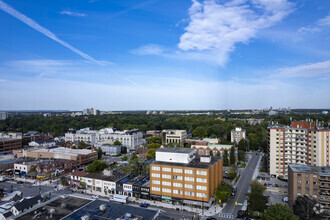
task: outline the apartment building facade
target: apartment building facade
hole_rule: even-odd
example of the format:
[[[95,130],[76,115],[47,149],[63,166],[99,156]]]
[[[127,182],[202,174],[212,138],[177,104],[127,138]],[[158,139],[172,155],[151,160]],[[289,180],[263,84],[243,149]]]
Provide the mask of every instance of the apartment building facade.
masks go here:
[[[330,138],[330,130],[317,128],[316,124],[307,122],[292,122],[291,127],[282,127],[274,126],[268,128],[269,139],[268,142],[268,153],[269,151],[268,161],[269,171],[271,176],[281,176],[285,178],[288,178],[288,165],[291,164],[325,166],[329,166],[330,156],[329,152],[330,148],[329,140]]]
[[[231,131],[231,142],[233,143],[237,142],[235,143],[239,143],[241,139],[245,139],[246,137],[246,131],[243,129],[239,127],[237,127]]]
[[[320,205],[320,211],[322,219],[330,219],[330,166],[321,167],[319,166],[312,166],[304,165],[290,164],[288,167],[288,202],[290,207],[293,207],[297,198],[300,196],[304,196],[306,195],[312,199],[317,201]]]
[[[211,199],[216,189],[222,182],[223,166],[221,157],[203,157],[195,156],[197,150],[190,148],[161,148],[156,151],[156,159],[150,166],[150,197],[154,200],[177,204],[184,204],[198,206],[210,207],[212,201]]]
[[[11,152],[12,150],[21,149],[22,147],[22,139],[10,138],[4,138],[0,137],[0,152]]]
[[[184,143],[186,138],[187,138],[187,134],[186,130],[163,130],[162,133],[162,138],[163,144],[165,144],[166,145],[171,143],[176,144],[182,144]]]
[[[84,141],[86,143],[97,146],[101,146],[102,142],[112,140],[113,142],[117,140],[121,142],[122,146],[126,146],[128,150],[134,150],[140,145],[144,143],[145,143],[142,132],[141,133],[138,129],[119,131],[113,128],[105,128],[98,131],[96,130],[90,130],[89,128],[85,128],[77,131],[70,131],[65,134],[65,141],[76,142],[80,141]]]

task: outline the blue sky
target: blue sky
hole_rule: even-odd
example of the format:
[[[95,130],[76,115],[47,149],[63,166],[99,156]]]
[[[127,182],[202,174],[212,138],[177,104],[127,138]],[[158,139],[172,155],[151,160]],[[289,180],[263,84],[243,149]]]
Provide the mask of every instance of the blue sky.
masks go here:
[[[268,107],[315,108],[330,108],[330,1],[300,0],[293,1],[283,0],[180,0],[128,0],[124,1],[104,0],[24,0],[0,0],[0,110],[43,109],[57,109],[80,110],[87,107],[92,107],[103,110],[133,110],[156,109],[160,110],[185,109],[251,109]]]

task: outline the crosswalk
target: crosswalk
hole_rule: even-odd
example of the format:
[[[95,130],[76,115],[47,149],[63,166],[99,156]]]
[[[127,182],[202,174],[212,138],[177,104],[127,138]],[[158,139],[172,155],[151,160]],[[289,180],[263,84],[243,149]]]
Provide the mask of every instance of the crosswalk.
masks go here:
[[[223,218],[232,219],[237,219],[234,217],[235,216],[229,213],[219,213],[219,217]]]

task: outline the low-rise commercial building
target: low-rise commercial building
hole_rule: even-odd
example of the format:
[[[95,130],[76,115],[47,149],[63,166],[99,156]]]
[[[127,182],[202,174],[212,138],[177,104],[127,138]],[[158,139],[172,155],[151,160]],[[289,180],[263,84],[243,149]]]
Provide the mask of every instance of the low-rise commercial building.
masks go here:
[[[0,152],[11,152],[12,150],[21,149],[22,147],[22,139],[10,138],[0,138]]]
[[[187,138],[187,134],[186,130],[163,130],[162,133],[162,138],[163,144],[165,144],[166,145],[171,143],[176,144],[182,144],[184,143],[186,138]]]
[[[171,203],[187,204],[192,205],[210,207],[212,203],[211,197],[212,197],[217,187],[221,184],[223,175],[223,162],[221,157],[205,157],[195,156],[196,150],[191,148],[161,148],[156,151],[156,159],[150,166],[150,198],[156,200]]]
[[[96,151],[92,150],[84,149],[75,149],[60,147],[56,148],[48,149],[47,148],[37,149],[33,149],[23,150],[23,155],[24,157],[35,158],[46,158],[63,159],[76,161],[78,165],[82,164],[86,164],[91,162],[97,159],[98,155]]]
[[[294,205],[297,197],[306,195],[312,199],[317,201],[320,205],[320,210],[322,219],[330,219],[330,166],[323,167],[317,166],[310,166],[304,165],[290,164],[288,170],[288,201],[291,208]]]

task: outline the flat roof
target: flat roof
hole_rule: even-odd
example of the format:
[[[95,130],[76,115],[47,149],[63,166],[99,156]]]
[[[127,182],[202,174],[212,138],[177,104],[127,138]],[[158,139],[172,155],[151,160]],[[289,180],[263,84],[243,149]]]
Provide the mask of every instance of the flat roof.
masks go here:
[[[86,149],[74,149],[62,147],[57,147],[59,148],[54,148],[48,149],[50,148],[45,148],[29,150],[31,152],[39,152],[60,153],[70,155],[75,155],[73,156],[80,155],[87,155],[94,152],[94,151]]]
[[[126,175],[127,174],[116,172],[114,171],[113,175],[111,176],[104,175],[102,172],[95,173],[91,173],[86,175],[85,178],[89,178],[101,180],[105,181],[114,182],[115,182],[125,177]]]
[[[63,219],[66,220],[74,220],[81,219],[81,217],[86,215],[90,216],[90,219],[116,219],[121,217],[128,213],[132,214],[132,216],[138,216],[142,217],[143,220],[152,220],[158,212],[155,210],[142,208],[128,205],[98,200],[95,200],[82,208],[72,213],[68,216]],[[105,205],[106,209],[103,213],[99,210],[101,205]]]
[[[172,147],[168,147],[164,148],[160,148],[155,151],[157,152],[161,152],[176,153],[190,153],[194,151],[195,151],[195,149],[189,148],[176,147],[170,148]]]
[[[192,168],[204,169],[208,169],[212,166],[218,161],[221,160],[221,157],[212,156],[211,159],[212,160],[208,163],[204,162],[200,162],[200,156],[195,156],[195,157],[190,163],[186,164],[180,163],[164,162],[160,161],[156,161],[151,164],[156,165],[165,165],[172,166]]]
[[[330,166],[322,166],[324,167],[318,166],[301,165],[295,164],[291,164],[287,165],[292,169],[293,172],[302,173],[307,173],[316,174],[322,176],[330,176]]]

